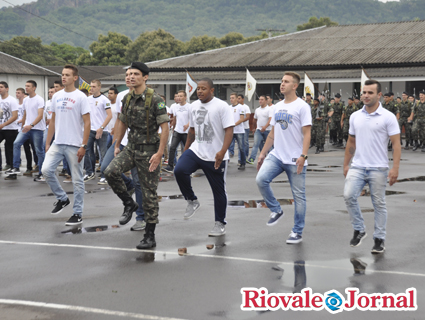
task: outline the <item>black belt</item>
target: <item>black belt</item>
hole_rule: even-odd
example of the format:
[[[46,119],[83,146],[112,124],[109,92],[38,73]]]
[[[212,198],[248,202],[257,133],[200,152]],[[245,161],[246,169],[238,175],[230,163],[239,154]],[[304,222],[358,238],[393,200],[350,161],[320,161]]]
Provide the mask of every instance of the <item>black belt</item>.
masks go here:
[[[127,147],[133,150],[137,150],[143,152],[150,152],[154,151],[154,152],[158,151],[159,145],[160,144],[139,144],[129,143],[128,142]]]

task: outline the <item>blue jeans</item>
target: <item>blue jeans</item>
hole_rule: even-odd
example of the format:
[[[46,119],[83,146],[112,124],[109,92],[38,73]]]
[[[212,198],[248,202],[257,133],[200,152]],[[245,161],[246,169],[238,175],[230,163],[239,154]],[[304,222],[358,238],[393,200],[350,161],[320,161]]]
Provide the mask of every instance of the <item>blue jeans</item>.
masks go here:
[[[43,133],[43,147],[45,150],[46,140],[47,142],[48,127]],[[53,135],[52,142],[51,140],[49,144],[52,144],[55,138],[55,135]]]
[[[142,207],[142,203],[143,197],[141,187],[138,176],[136,167],[131,169],[131,173],[133,178],[133,180],[129,178],[124,174],[120,174],[128,190],[135,188],[136,200],[139,206],[136,212],[136,220],[144,221],[144,212]],[[114,156],[115,142],[109,148],[106,153],[101,165],[101,173],[103,177],[103,173],[109,165],[112,160],[113,160]],[[120,150],[123,150],[124,146],[120,144]]]
[[[74,190],[74,198],[73,213],[81,216],[83,212],[85,188],[83,178],[83,164],[84,158],[79,164],[77,154],[79,147],[68,145],[53,143],[48,150],[42,169],[42,173],[46,181],[55,195],[57,200],[65,201],[68,197],[66,193],[61,186],[56,175],[56,169],[60,163],[65,157],[72,172],[72,179]]]
[[[113,139],[113,136],[109,133],[107,137],[107,149],[109,149],[111,147]]]
[[[36,152],[38,160],[37,164],[39,167],[39,174],[42,173],[41,169],[44,161],[45,153],[45,146],[43,146],[43,138],[44,130],[39,130],[32,129],[25,133],[20,132],[16,138],[13,145],[13,167],[19,169],[21,161],[21,147],[29,138],[33,142]]]
[[[263,132],[260,131],[262,130],[257,129],[254,134],[254,142],[253,147],[251,152],[251,156],[247,159],[253,159],[251,160],[255,161],[258,150],[260,147],[260,153],[264,145],[264,144],[267,139],[267,135],[271,132],[267,130]]]
[[[358,231],[364,232],[366,227],[365,226],[364,221],[358,201],[358,199],[364,186],[369,183],[369,185],[372,202],[374,208],[375,228],[373,235],[374,239],[381,239],[385,240],[386,233],[387,213],[385,198],[385,195],[387,179],[389,169],[385,167],[379,168],[367,168],[351,167],[348,172],[345,180],[344,195],[345,202],[353,228]]]
[[[239,160],[241,164],[241,165],[245,165],[246,160],[245,151],[244,133],[240,133],[238,134],[233,134],[233,142],[232,140],[233,146],[235,140],[237,141],[239,149]],[[230,146],[229,149],[230,151]]]
[[[247,158],[249,155],[249,139],[250,129],[245,129],[244,139],[245,143],[245,157]]]
[[[264,161],[256,177],[256,182],[260,192],[262,195],[268,208],[273,212],[281,212],[282,209],[279,203],[276,199],[270,186],[271,181],[283,172],[286,172],[290,185],[295,204],[294,221],[294,228],[291,230],[301,236],[305,225],[306,205],[305,187],[306,165],[300,174],[297,174],[297,166],[283,163],[271,154],[269,154]]]
[[[100,151],[100,159],[103,159],[105,155],[107,150],[106,145],[107,147],[107,140],[109,133],[110,132],[103,132],[101,137],[100,139],[96,139],[96,131],[92,130],[91,129],[89,139],[87,145],[87,150],[86,154],[84,158],[84,169],[86,170],[86,174],[89,175],[93,174],[95,169],[96,159],[94,151],[94,142],[96,141],[99,147]],[[104,177],[103,174],[102,177]]]

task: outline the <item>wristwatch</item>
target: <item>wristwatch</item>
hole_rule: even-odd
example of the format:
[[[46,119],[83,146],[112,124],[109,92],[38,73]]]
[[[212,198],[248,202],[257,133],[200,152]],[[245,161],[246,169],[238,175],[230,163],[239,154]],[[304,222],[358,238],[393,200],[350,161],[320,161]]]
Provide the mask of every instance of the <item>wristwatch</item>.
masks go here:
[[[303,154],[301,154],[300,157],[303,157],[306,161],[308,158],[308,156]]]
[[[82,144],[81,147],[85,149],[86,151],[87,149],[87,145],[86,144]]]
[[[103,130],[105,128],[102,126],[99,127]]]
[[[32,123],[29,124],[33,127],[36,126]]]

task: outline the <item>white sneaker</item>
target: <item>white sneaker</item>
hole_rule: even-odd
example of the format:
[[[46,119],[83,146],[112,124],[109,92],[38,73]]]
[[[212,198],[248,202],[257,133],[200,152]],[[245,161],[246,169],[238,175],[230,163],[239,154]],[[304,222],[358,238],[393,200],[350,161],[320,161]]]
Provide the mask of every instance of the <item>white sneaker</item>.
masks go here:
[[[226,233],[225,229],[225,225],[222,223],[218,221],[216,221],[214,226],[210,233],[208,235],[212,237],[215,237],[224,235]]]
[[[296,244],[302,242],[302,236],[299,234],[295,233],[291,231],[291,232],[287,240],[286,241],[287,244]]]
[[[107,178],[101,178],[98,182],[97,184],[100,185],[107,185],[108,183],[106,179]]]
[[[198,200],[197,199],[195,200],[187,200],[188,203],[185,214],[184,215],[184,219],[186,220],[191,218],[199,208],[200,206],[200,204]]]

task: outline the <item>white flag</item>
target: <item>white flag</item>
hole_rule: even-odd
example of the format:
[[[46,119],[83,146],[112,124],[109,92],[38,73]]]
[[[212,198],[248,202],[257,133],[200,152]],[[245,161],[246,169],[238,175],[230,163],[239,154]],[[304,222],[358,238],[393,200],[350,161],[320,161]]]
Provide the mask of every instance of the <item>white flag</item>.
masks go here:
[[[187,77],[186,83],[186,87],[185,91],[187,96],[187,102],[190,103],[190,99],[191,95],[195,92],[197,88],[197,84],[192,78],[187,71],[187,74],[186,79]]]
[[[245,96],[247,96],[249,101],[250,101],[256,89],[256,80],[255,80],[247,69],[246,85]]]
[[[304,87],[304,97],[306,97],[306,94],[309,93],[311,94],[312,98],[313,99],[314,99],[315,91],[314,85],[311,80],[309,76],[305,72]]]
[[[361,95],[363,91],[363,87],[366,81],[370,79],[366,74],[363,68],[362,67],[361,80],[361,84],[360,93]]]

